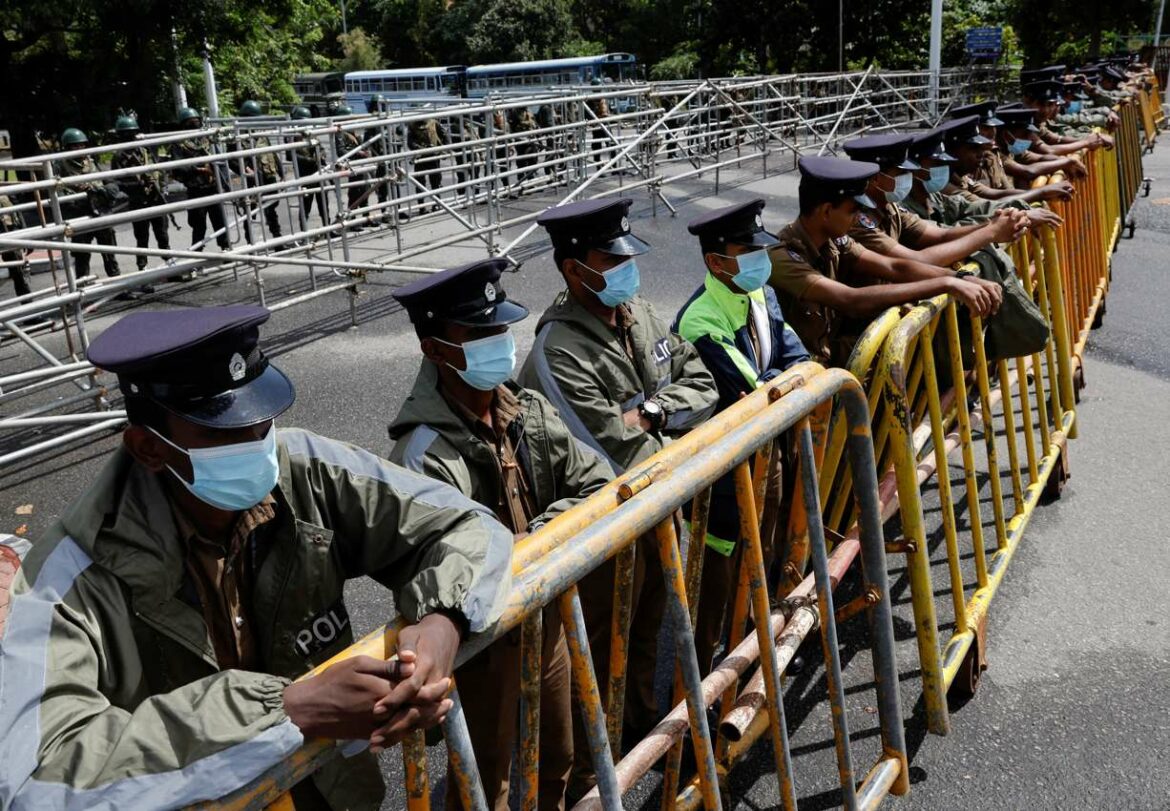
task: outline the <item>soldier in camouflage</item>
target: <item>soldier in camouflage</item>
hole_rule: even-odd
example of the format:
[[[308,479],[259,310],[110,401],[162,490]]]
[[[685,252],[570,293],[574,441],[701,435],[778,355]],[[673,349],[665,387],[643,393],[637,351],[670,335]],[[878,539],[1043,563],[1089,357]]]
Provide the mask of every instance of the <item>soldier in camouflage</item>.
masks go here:
[[[162,172],[156,169],[119,178],[118,183],[123,192],[129,196],[131,209],[136,211],[165,203],[164,180]],[[157,247],[162,250],[170,250],[167,216],[161,214],[147,219],[135,220],[132,224],[137,248],[149,248],[149,231],[153,230]],[[125,169],[133,167],[146,167],[154,164],[156,156],[144,146],[132,147],[115,152],[111,162],[111,169]],[[122,143],[134,142],[141,132],[135,116],[123,115],[116,120],[115,131]],[[148,262],[146,256],[136,256],[136,265],[139,270],[145,269]]]

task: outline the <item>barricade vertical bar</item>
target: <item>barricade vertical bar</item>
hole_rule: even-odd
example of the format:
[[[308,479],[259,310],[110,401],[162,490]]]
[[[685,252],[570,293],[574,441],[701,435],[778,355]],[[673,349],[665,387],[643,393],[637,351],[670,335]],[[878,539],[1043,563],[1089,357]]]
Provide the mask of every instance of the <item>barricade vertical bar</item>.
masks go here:
[[[782,686],[770,629],[770,604],[751,472],[746,462],[735,469],[735,487],[740,519],[740,535],[744,546],[743,565],[750,579],[749,583],[752,613],[759,642],[765,689],[769,704],[769,725],[781,801],[787,811],[795,811],[797,807],[783,703]],[[838,740],[838,755],[843,785],[852,786],[852,771],[846,734],[845,742]],[[812,510],[816,517],[809,516],[813,525],[819,517],[819,510]],[[820,534],[820,547],[823,554],[823,533]],[[819,494],[816,500],[808,503],[819,504]],[[834,706],[835,721],[838,714]],[[846,772],[850,780],[845,781]]]
[[[994,413],[992,408],[989,378],[989,368],[984,347],[982,319],[977,315],[970,313],[972,342],[975,352],[975,371],[979,395],[982,421],[981,432],[983,436],[990,479],[989,483],[991,494],[998,549],[1006,548],[1008,541],[1003,501],[1002,485],[995,433]]]
[[[1008,452],[1010,473],[1012,482],[1014,505],[1013,503],[1014,514],[1019,514],[1023,508],[1023,489],[1020,471],[1014,409],[1011,391],[1011,380],[1006,361],[1001,359],[996,363],[999,383],[1002,394],[1001,400],[1005,430],[1005,435]]]
[[[633,585],[636,551],[635,544],[630,544],[614,556],[614,588],[610,635],[610,648],[607,696],[605,706],[607,732],[611,752],[620,752],[622,728],[623,723],[633,599]]]
[[[941,407],[933,353],[933,340],[935,332],[932,323],[923,327],[921,345],[923,352],[923,363],[927,392],[930,429],[935,458],[938,493],[942,515],[955,618],[956,632],[963,632],[968,628],[964,608],[964,596],[957,531],[952,498],[949,468]]]
[[[686,591],[673,518],[669,518],[656,526],[655,535],[667,593],[667,611],[676,650],[676,658],[687,703],[691,730],[705,808],[710,811],[721,808],[721,803],[712,740],[708,726],[692,626],[687,607]]]
[[[1063,418],[1064,411],[1073,411],[1074,395],[1070,357],[1071,345],[1069,338],[1068,322],[1059,289],[1061,283],[1060,262],[1052,227],[1041,226],[1041,237],[1044,248],[1044,268],[1049,291],[1049,297],[1052,308],[1052,325],[1054,338],[1061,408],[1053,415],[1059,425]],[[1076,438],[1076,426],[1074,422],[1068,438]],[[1056,295],[1052,290],[1056,287]]]
[[[587,633],[577,589],[574,584],[558,598],[560,612],[570,656],[574,694],[584,720],[599,791],[605,810],[621,809],[621,796],[607,735],[606,724],[596,677],[593,670]]]
[[[685,573],[689,615],[692,627],[696,625],[697,619],[710,504],[711,488],[706,488],[693,499]],[[668,754],[664,771],[662,791],[662,807],[664,811],[671,811],[676,805],[680,775],[683,742],[681,740],[673,746]],[[672,704],[676,704],[684,698],[679,675],[676,668],[672,698]],[[710,665],[700,661],[700,668]]]
[[[519,742],[520,807],[522,811],[532,811],[537,808],[539,781],[539,764],[542,664],[543,642],[543,611],[534,611],[523,621],[521,639],[520,709]]]
[[[426,762],[426,750],[424,733],[420,730],[410,734],[402,741],[402,748],[407,804],[408,811],[430,811],[429,789]]]
[[[851,467],[854,471],[854,491],[859,513],[858,525],[863,576],[870,588],[876,588],[879,599],[867,612],[873,649],[873,667],[884,756],[898,761],[899,772],[890,789],[895,795],[904,795],[910,790],[908,757],[903,727],[898,668],[895,656],[895,642],[878,484],[878,475],[866,401],[860,390],[845,389],[838,399],[849,423],[848,449]],[[804,464],[803,488],[816,490],[817,481],[809,465]],[[801,458],[807,460],[809,451],[806,435],[802,431],[799,437]],[[818,591],[829,591],[825,586],[818,584]]]
[[[486,798],[479,775],[474,753],[457,688],[448,695],[454,704],[442,725],[447,747],[450,770],[454,778],[462,806],[467,811],[488,811]]]
[[[893,455],[903,534],[912,544],[906,554],[915,621],[916,639],[922,673],[922,686],[928,729],[936,734],[946,734],[950,730],[938,636],[938,626],[934,603],[924,522],[917,475],[917,464],[912,443],[909,400],[905,384],[905,360],[909,355],[911,319],[926,317],[925,307],[918,307],[911,311],[891,334],[885,345],[882,363],[889,381],[882,391],[887,412],[884,421],[890,436],[890,450]]]

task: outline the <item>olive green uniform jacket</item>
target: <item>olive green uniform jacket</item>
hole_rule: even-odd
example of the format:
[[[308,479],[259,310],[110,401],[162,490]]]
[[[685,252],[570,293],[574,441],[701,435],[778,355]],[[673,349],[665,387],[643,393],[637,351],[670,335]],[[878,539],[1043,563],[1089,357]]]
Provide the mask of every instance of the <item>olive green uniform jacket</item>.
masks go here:
[[[635,360],[628,355],[616,331],[582,306],[566,291],[545,311],[538,324],[534,345],[517,379],[521,386],[538,391],[551,401],[574,436],[598,452],[618,475],[657,452],[665,443],[664,435],[683,433],[703,422],[714,412],[719,399],[715,383],[694,346],[669,329],[646,300],[636,296],[627,303],[632,321],[630,332]],[[638,407],[649,398],[661,405],[666,417],[663,434],[624,425],[622,414]]]
[[[362,450],[300,430],[285,429],[278,432],[277,516],[255,531],[243,553],[256,556],[251,612],[263,672],[219,669],[197,601],[192,605],[184,584],[184,548],[163,483],[122,450],[116,451],[89,491],[76,501],[29,553],[13,584],[11,609],[0,646],[0,809],[175,808],[218,797],[246,785],[295,751],[305,740],[283,710],[283,688],[295,677],[351,644],[352,634],[342,595],[345,580],[369,574],[393,590],[398,611],[410,622],[441,608],[461,612],[474,633],[493,623],[510,586],[512,535],[486,510],[446,485],[407,471]],[[331,761],[312,778],[333,808],[378,808],[384,791],[374,758],[365,754]]]
[[[438,391],[438,371],[432,362],[424,359],[412,391],[388,430],[396,443],[389,458],[408,469],[447,482],[481,505],[500,504],[498,464],[495,449],[473,433]],[[527,529],[531,532],[601,488],[611,477],[609,466],[593,449],[573,436],[547,398],[509,381],[504,384],[520,402],[523,413],[510,427],[510,437],[527,484],[533,489],[532,501],[542,512],[533,518]]]

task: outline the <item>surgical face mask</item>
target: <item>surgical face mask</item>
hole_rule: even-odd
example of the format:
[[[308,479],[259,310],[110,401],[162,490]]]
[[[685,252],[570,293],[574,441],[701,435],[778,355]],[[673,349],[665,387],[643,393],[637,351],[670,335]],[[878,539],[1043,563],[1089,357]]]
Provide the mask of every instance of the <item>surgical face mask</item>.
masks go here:
[[[738,270],[731,280],[744,293],[750,293],[761,288],[771,275],[771,263],[767,249],[757,249],[749,252],[737,255],[734,259]],[[725,259],[733,258],[718,254],[716,254]]]
[[[246,510],[260,503],[276,486],[279,475],[275,426],[272,425],[262,440],[213,447],[185,449],[178,446],[152,428],[150,430],[166,443],[189,458],[194,481],[189,483],[169,464],[167,468],[187,490],[204,502],[219,509],[232,512]]]
[[[1009,145],[1009,152],[1013,155],[1019,155],[1027,151],[1031,145],[1031,140],[1027,139],[1013,138],[1012,142]]]
[[[923,182],[924,189],[929,193],[938,193],[948,184],[950,173],[948,165],[937,165],[929,168],[930,177]]]
[[[615,307],[631,299],[640,290],[640,277],[638,268],[634,257],[630,258],[611,269],[603,272],[597,271],[587,265],[579,262],[582,266],[603,278],[605,286],[600,290],[589,289],[595,293],[603,304],[608,307]]]
[[[1083,106],[1081,100],[1075,100],[1067,103],[1066,113],[1071,114],[1077,114],[1081,112]]]
[[[898,203],[905,199],[909,194],[912,188],[913,178],[909,172],[904,172],[894,178],[895,184],[894,191],[884,192],[887,201],[891,203]]]
[[[460,344],[456,344],[435,338],[441,343],[462,348],[467,369],[459,369],[447,363],[471,387],[481,391],[491,391],[510,377],[514,369],[516,358],[516,348],[512,334],[508,331],[498,334]]]

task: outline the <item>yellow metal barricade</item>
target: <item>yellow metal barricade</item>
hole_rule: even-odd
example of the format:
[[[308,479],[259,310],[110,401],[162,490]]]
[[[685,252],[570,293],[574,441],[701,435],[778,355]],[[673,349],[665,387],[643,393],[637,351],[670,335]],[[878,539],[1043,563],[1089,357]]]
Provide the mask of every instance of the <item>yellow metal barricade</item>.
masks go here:
[[[514,585],[500,621],[489,631],[464,642],[456,663],[463,663],[513,628],[523,627],[522,660],[540,647],[539,618],[545,604],[558,603],[571,654],[575,696],[585,716],[598,784],[580,807],[621,808],[621,794],[688,735],[696,751],[697,777],[666,798],[670,807],[720,808],[720,780],[760,736],[769,734],[784,808],[797,808],[780,677],[798,644],[818,628],[824,649],[843,803],[845,808],[874,808],[888,792],[905,793],[909,787],[880,510],[868,402],[858,381],[845,371],[801,363],[518,543],[513,559]],[[648,533],[655,539],[668,591],[667,622],[675,642],[678,705],[616,765],[605,718],[615,708],[602,705],[575,583]],[[727,472],[734,472],[742,526],[743,628],[732,636],[734,651],[700,683],[686,582],[673,515],[686,502],[706,503],[711,485]],[[837,641],[833,588],[856,558],[861,560],[883,753],[861,782],[855,781]],[[812,571],[776,609],[768,591],[757,504],[769,448],[783,434],[794,436],[799,462],[798,502],[804,506]],[[827,412],[835,401],[848,430],[847,451],[859,519],[854,539],[828,552],[821,517],[813,421],[827,425]],[[340,750],[333,741],[313,741],[250,786],[214,804],[221,808],[258,809],[289,801],[284,793]],[[485,801],[455,689],[455,706],[444,724],[449,759],[464,807],[479,810]],[[519,751],[521,809],[533,808],[539,763],[530,738],[537,726],[539,667],[523,667],[521,691],[524,696]],[[419,732],[402,745],[409,809],[429,809],[425,746]],[[351,655],[393,657],[400,623],[390,623],[314,670],[314,674]],[[705,709],[726,694],[722,716],[743,732],[710,734]],[[740,689],[741,676],[758,660],[760,676]],[[692,541],[689,554],[701,554],[702,544]]]
[[[1069,301],[1055,233],[1046,225],[1024,240],[1015,253],[1021,280],[1049,319],[1053,330],[1045,350],[1028,357],[988,361],[983,348],[981,319],[961,311],[945,296],[921,304],[909,312],[887,338],[881,362],[887,427],[890,437],[911,590],[929,729],[943,735],[949,728],[946,691],[958,682],[959,689],[972,692],[983,664],[983,632],[990,603],[1043,492],[1056,493],[1067,474],[1066,442],[1075,429],[1072,350],[1066,310]],[[945,544],[954,630],[947,641],[941,638],[932,582],[928,537],[924,521],[922,487],[932,477],[936,479]],[[959,318],[969,318],[974,361],[970,369],[963,368]],[[954,489],[962,490],[970,530],[960,536]],[[964,475],[952,483],[949,456],[960,450]],[[988,480],[992,516],[985,516],[981,496],[981,479]],[[974,581],[970,582],[960,566],[966,553],[973,557]],[[935,358],[935,335],[944,334],[947,356]],[[945,366],[944,379],[963,382],[948,392],[940,391],[939,380]],[[977,453],[975,435],[981,434],[983,453]]]

